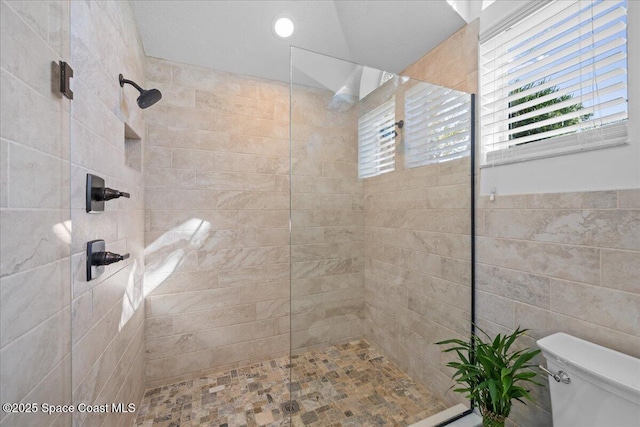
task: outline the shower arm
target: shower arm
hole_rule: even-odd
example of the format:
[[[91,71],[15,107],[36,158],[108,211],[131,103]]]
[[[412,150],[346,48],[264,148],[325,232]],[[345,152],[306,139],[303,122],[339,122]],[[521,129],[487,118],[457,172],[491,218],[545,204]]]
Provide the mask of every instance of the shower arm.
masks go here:
[[[141,93],[145,90],[139,86],[139,85],[132,81],[124,78],[122,74],[120,74],[119,77],[119,82],[121,87],[124,87],[124,84],[129,84],[133,86]]]

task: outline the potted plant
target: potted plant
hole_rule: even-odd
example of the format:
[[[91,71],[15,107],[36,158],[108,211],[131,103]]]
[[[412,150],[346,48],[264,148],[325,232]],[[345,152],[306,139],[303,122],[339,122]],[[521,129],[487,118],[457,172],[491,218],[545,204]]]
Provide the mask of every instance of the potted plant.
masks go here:
[[[485,332],[480,330],[487,338],[486,342],[476,334],[468,341],[453,339],[442,341],[435,344],[442,345],[454,344],[443,352],[455,352],[458,357],[458,361],[448,362],[447,366],[456,369],[452,377],[456,383],[454,391],[463,394],[466,398],[474,400],[480,409],[485,427],[502,427],[511,410],[513,398],[525,404],[525,400],[533,401],[528,390],[524,387],[528,384],[543,385],[535,381],[537,372],[532,370],[536,365],[527,363],[541,351],[527,348],[516,351],[510,349],[517,338],[524,334],[527,330],[518,328],[511,334],[503,336],[499,334],[492,340]]]

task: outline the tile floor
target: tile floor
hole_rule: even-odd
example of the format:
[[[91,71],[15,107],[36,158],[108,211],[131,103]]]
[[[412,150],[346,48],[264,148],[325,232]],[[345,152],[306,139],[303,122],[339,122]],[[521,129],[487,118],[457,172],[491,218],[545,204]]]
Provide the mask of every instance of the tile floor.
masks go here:
[[[357,427],[368,426],[407,426],[445,409],[445,405],[411,379],[363,339],[346,344],[329,347],[321,351],[312,351],[290,358],[284,357],[146,391],[134,426],[147,427],[179,427],[213,426],[217,427],[270,426]]]

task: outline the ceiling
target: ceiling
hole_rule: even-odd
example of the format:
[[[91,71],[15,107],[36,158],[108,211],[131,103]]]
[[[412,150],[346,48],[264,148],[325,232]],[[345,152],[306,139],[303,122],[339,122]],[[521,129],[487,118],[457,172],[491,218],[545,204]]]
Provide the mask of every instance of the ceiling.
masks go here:
[[[289,80],[289,45],[296,46],[388,71],[399,73],[464,25],[464,20],[443,0],[390,1],[386,0],[256,1],[133,0],[135,13],[146,55],[155,57],[237,73],[285,81]],[[280,39],[272,34],[271,25],[274,17],[284,13],[293,17],[296,24],[295,33],[287,39]]]

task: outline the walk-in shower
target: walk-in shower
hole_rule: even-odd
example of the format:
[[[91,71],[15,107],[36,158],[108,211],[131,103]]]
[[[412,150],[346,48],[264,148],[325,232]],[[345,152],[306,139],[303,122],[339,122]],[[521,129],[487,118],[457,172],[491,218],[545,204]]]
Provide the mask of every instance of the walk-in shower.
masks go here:
[[[472,95],[297,48],[291,48],[291,401],[299,410],[292,414],[292,425],[410,425],[462,402],[459,413],[469,406],[448,390],[452,384],[443,354],[434,342],[451,337],[467,338],[471,332],[472,296]]]

